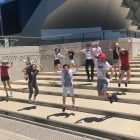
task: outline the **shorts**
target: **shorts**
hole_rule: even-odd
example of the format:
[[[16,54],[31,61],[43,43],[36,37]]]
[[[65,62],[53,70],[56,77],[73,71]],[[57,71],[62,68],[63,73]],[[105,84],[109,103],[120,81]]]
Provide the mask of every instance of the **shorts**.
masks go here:
[[[113,64],[118,64],[119,63],[119,59],[113,59]]]
[[[9,76],[2,76],[1,79],[1,81],[6,81],[10,80]]]
[[[72,60],[69,60],[69,64],[74,64],[74,59],[70,59]]]
[[[66,98],[68,90],[69,90],[69,93],[71,97],[74,96],[74,91],[73,86],[68,87],[64,87],[63,85],[63,97],[64,95]]]
[[[121,70],[127,71],[130,70],[130,65],[122,65],[121,68]]]
[[[58,59],[56,60],[54,60],[54,65],[61,64],[60,60]]]
[[[108,83],[106,79],[98,79],[97,82],[97,88],[98,94],[101,93],[106,93],[107,91]]]

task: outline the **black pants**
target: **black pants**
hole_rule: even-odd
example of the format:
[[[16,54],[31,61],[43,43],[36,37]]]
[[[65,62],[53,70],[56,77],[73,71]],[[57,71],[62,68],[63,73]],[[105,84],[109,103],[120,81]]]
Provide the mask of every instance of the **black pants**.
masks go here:
[[[88,80],[91,76],[92,81],[93,80],[94,72],[94,63],[93,59],[86,59],[85,67]],[[89,65],[91,68],[91,75],[89,72]]]
[[[38,83],[34,83],[31,81],[28,82],[29,94],[29,98],[32,98],[33,90],[34,87],[35,91],[34,97],[36,97],[38,95],[39,91],[37,84]]]

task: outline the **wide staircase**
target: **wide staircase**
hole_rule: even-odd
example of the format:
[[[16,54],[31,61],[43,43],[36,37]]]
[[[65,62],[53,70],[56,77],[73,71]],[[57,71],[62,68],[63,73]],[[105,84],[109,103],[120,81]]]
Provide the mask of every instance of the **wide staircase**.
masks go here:
[[[62,113],[62,91],[60,79],[60,76],[52,72],[40,72],[37,78],[39,87],[40,93],[37,97],[36,101],[32,101],[32,105],[28,101],[28,92],[27,81],[23,80],[19,80],[12,83],[13,97],[9,97],[9,102],[6,101],[5,93],[3,90],[3,86],[0,87],[0,95],[1,99],[0,106],[0,114],[6,116],[13,117],[17,119],[19,118],[25,121],[30,121],[30,123],[36,122],[39,126],[48,127],[72,134],[79,135],[83,136],[83,138],[97,139],[130,140],[140,140],[140,56],[131,61],[131,72],[132,76],[127,88],[122,82],[121,87],[118,87],[117,80],[113,80],[113,82],[109,83],[109,92],[117,94],[118,98],[118,102],[110,104],[108,100],[99,98],[97,94],[96,87],[96,79],[97,81],[96,75],[93,82],[87,82],[85,71],[84,67],[79,68],[77,72],[74,77],[74,87],[76,98],[76,111],[72,111],[71,102],[71,98],[68,96],[67,101],[66,111]]]

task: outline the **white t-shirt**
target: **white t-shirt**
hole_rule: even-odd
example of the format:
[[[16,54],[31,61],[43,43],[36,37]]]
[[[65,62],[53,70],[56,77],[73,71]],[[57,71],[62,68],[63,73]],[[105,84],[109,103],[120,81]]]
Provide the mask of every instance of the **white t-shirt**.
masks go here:
[[[72,86],[73,84],[73,74],[76,73],[76,70],[72,69],[68,69],[70,70],[68,72],[71,80]],[[57,71],[57,73],[61,76],[62,80],[62,86],[64,86],[65,80],[64,76],[65,77],[64,73],[65,74],[63,70],[61,71]]]
[[[66,57],[64,56],[60,53],[54,55],[54,60],[57,60],[61,58],[62,58]]]
[[[97,74],[97,78],[100,79],[106,79],[106,71],[110,69],[112,67],[107,61],[103,62],[101,62],[97,59],[95,59],[95,63]]]
[[[101,53],[102,53],[102,51],[100,47],[94,47],[93,49],[93,53],[96,57],[97,56]]]
[[[80,50],[85,54],[86,58],[87,59],[93,59],[90,51],[90,47],[89,49],[85,48],[86,49]],[[93,49],[92,48],[92,50],[93,50]]]

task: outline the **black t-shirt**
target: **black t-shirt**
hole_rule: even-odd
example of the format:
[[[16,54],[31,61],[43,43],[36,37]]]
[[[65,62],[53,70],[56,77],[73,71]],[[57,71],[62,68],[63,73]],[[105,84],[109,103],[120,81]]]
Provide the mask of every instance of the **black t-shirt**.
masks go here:
[[[36,83],[36,77],[39,71],[40,70],[33,70],[31,67],[26,70],[28,71],[26,71],[29,77],[29,82]]]
[[[72,60],[74,55],[74,52],[72,51],[68,51],[68,56],[70,60]]]

